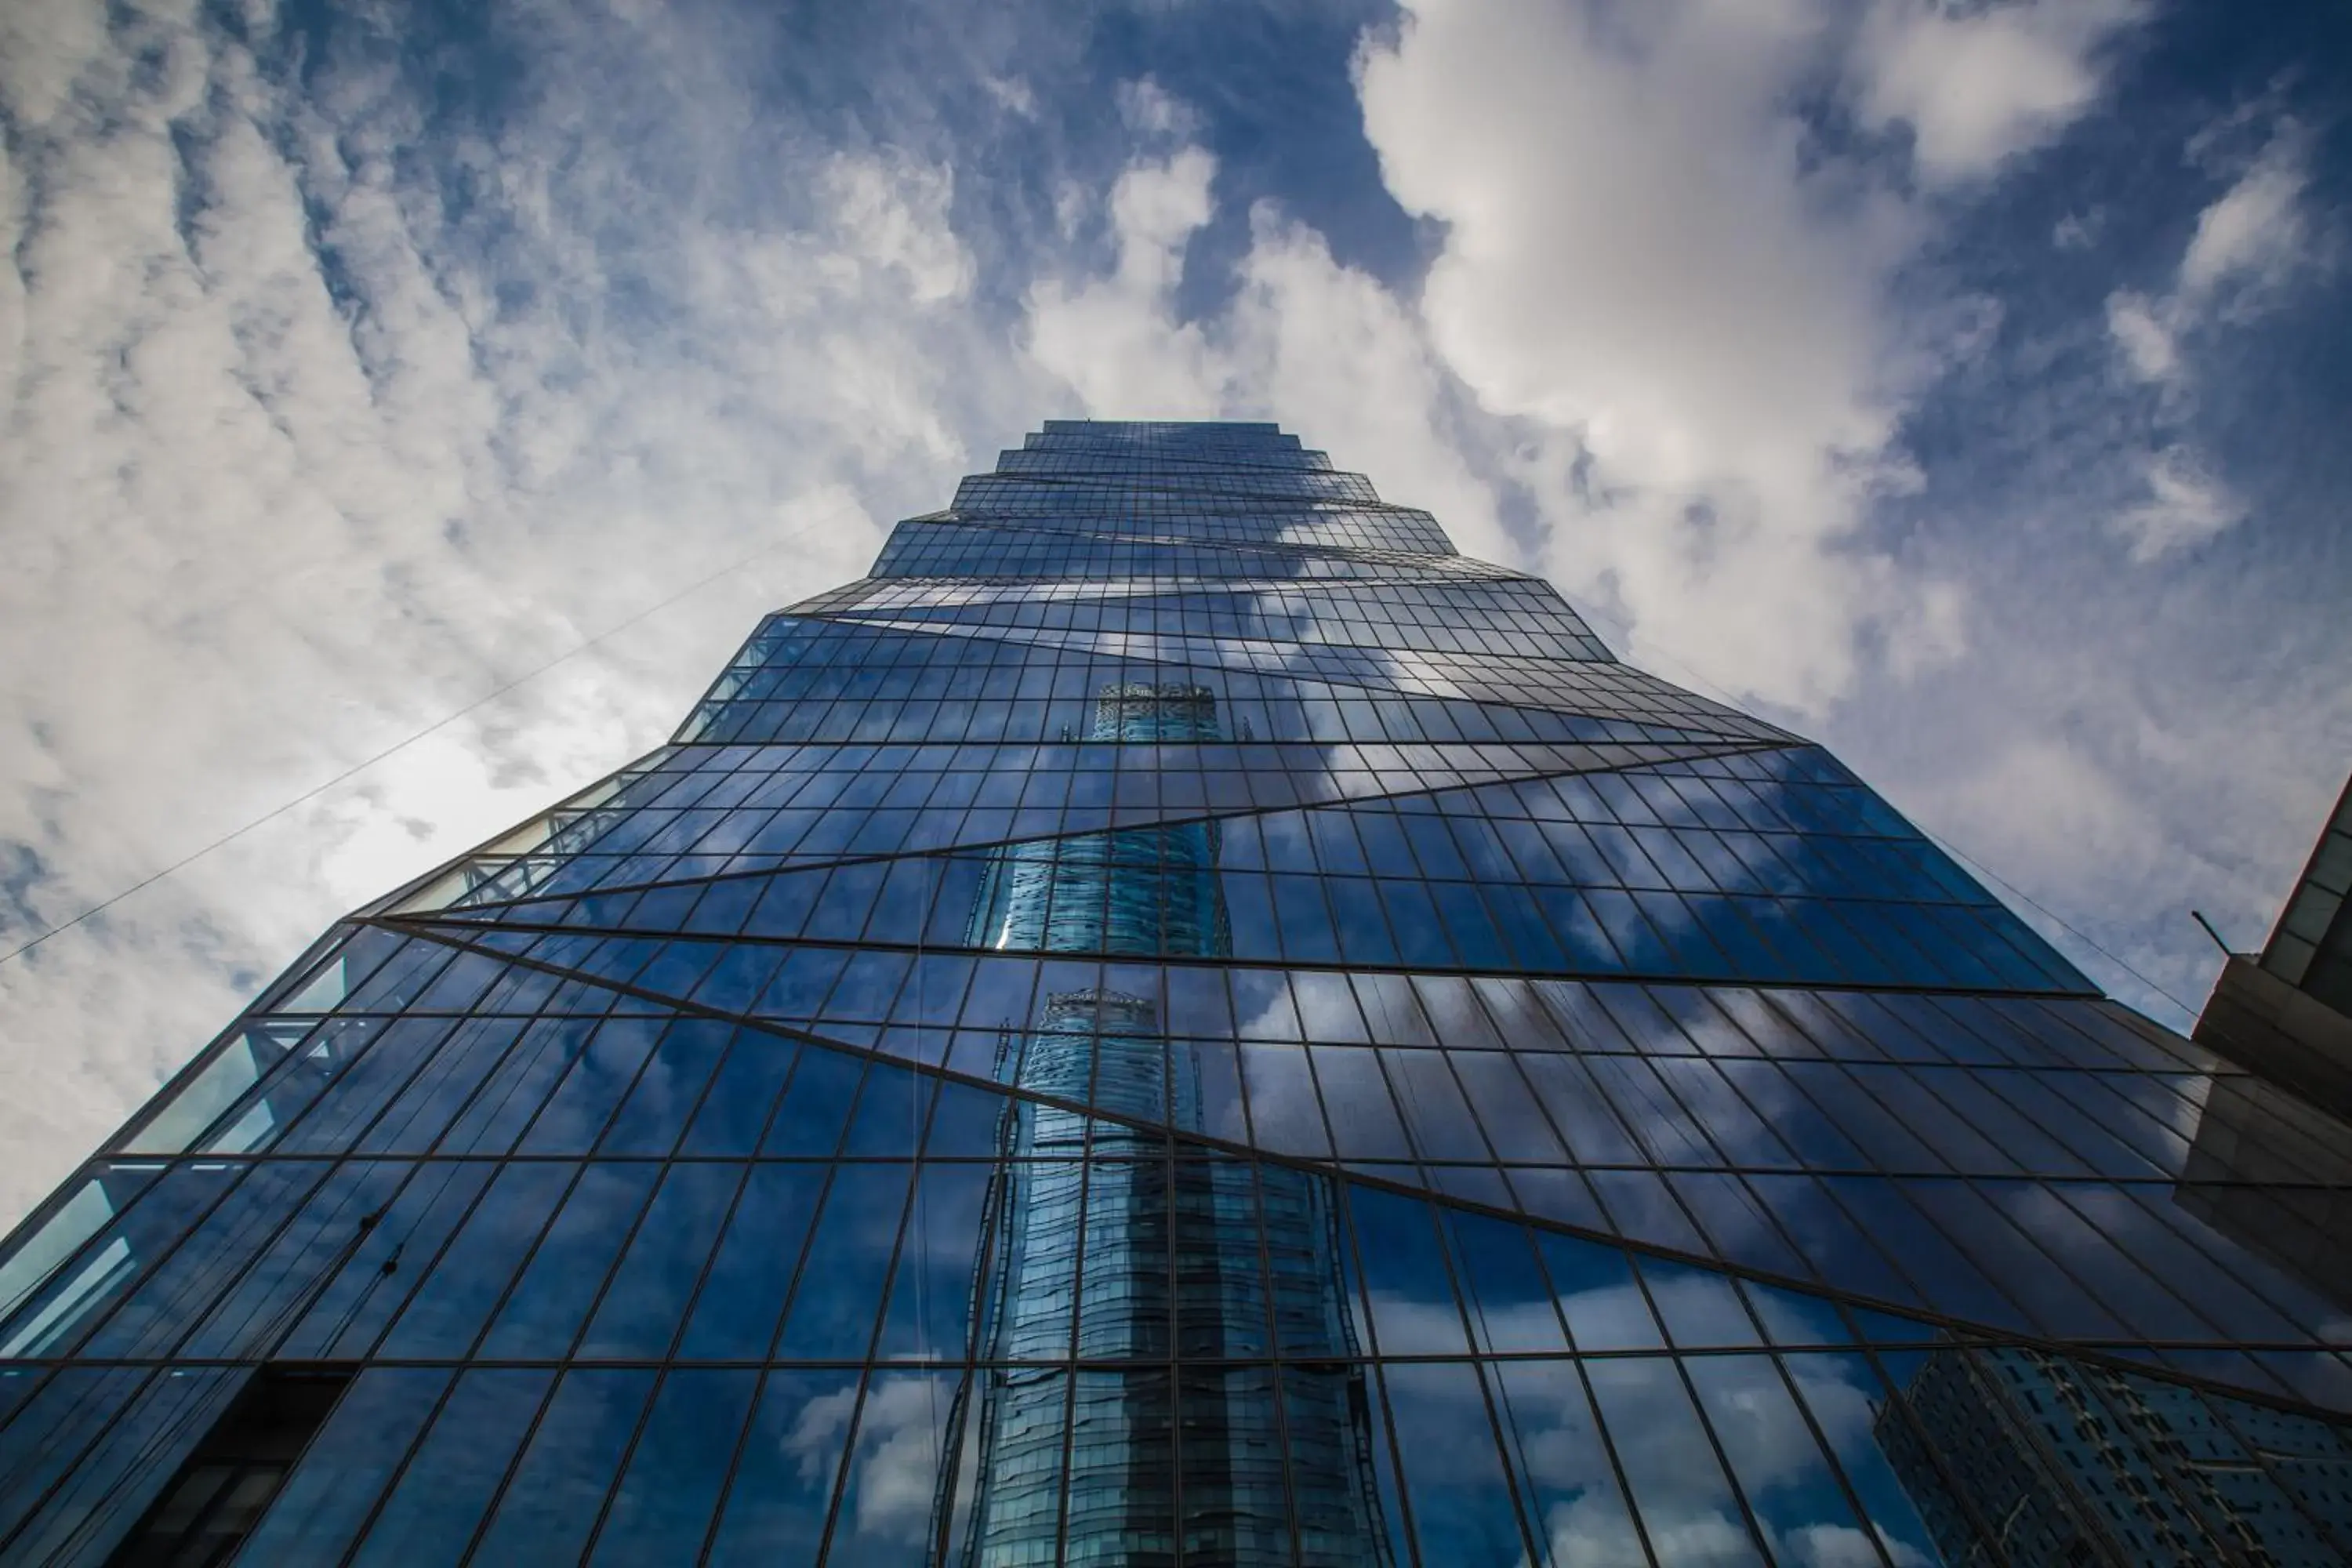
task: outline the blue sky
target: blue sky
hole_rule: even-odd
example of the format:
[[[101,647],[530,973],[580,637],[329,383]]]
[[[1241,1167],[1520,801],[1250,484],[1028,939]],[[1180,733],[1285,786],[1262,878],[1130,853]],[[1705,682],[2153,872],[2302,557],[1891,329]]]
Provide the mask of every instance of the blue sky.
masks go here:
[[[0,1208],[28,1205],[329,919],[657,742],[761,611],[859,574],[885,531],[1049,415],[1272,416],[1446,522],[1465,549],[1549,574],[1630,659],[1823,739],[1922,825],[2146,977],[2060,930],[2059,944],[2115,993],[2178,1025],[2219,962],[2186,910],[2258,944],[2352,759],[2352,574],[2340,500],[2352,479],[2343,11],[2119,0],[1701,0],[1036,5],[271,5],[268,0],[41,0],[0,13],[0,502],[13,568],[0,582],[0,935],[13,947],[624,621],[626,627],[0,970]]]

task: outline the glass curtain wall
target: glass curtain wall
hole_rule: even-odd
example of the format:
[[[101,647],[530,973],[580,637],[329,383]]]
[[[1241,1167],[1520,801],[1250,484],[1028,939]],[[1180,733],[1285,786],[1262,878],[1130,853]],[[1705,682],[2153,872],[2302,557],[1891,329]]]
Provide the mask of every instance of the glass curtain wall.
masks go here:
[[[519,1563],[1414,1565],[2321,1564],[2352,1561],[2352,1304],[2342,1263],[2352,1128],[2114,1003],[1819,746],[1622,664],[1542,581],[1457,554],[1438,524],[1269,425],[1049,423],[936,512],[898,524],[868,576],[766,618],[666,747],[332,928],[0,1248],[0,1563]]]

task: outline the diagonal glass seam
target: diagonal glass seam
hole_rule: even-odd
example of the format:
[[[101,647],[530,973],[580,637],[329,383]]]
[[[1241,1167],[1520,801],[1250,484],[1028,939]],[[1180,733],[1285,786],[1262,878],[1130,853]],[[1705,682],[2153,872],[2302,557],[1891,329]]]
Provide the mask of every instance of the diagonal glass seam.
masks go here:
[[[1428,555],[1377,548],[1215,535],[1107,531],[1097,528],[1050,526],[1047,520],[1013,521],[1013,513],[1000,518],[984,514],[943,513],[905,520],[894,529],[936,526],[984,530],[992,533],[1028,534],[1147,551],[1184,550],[1265,556],[1301,562],[1331,561],[1399,567],[1429,574],[1429,581],[1444,583],[1546,582],[1543,578],[1473,557]],[[971,581],[1024,580],[1039,575],[1033,572],[996,575],[963,574],[954,574]],[[883,573],[884,577],[915,574]]]
[[[898,575],[863,578],[787,606],[782,614],[804,616],[844,613],[862,607],[878,595],[903,595],[907,609],[938,609],[985,605],[1076,603],[1108,604],[1136,600],[1169,600],[1180,603],[1214,597],[1277,593],[1318,594],[1335,598],[1371,587],[1427,587],[1451,593],[1526,579],[1493,579],[1474,583],[1402,574],[1378,576],[1293,578],[1204,575],[1189,573],[1164,576],[1078,576],[976,578],[953,575]],[[966,597],[919,599],[911,592],[925,584],[951,585]],[[1551,608],[1581,623],[1563,598]]]
[[[2335,1341],[2163,1340],[2074,1340],[2038,1334],[1912,1307],[1815,1281],[1495,1205],[1360,1170],[1344,1161],[1288,1153],[1128,1114],[835,1039],[808,1029],[641,990],[631,984],[490,949],[437,931],[415,930],[409,922],[366,921],[513,965],[561,976],[579,984],[663,1005],[682,1015],[727,1023],[831,1052],[1166,1138],[1171,1143],[1328,1177],[1425,1201],[1450,1210],[1521,1224],[1641,1256],[1658,1258],[1941,1329],[1958,1331],[1973,1340],[2030,1345],[2072,1355],[2104,1342],[2155,1347],[2255,1349],[2304,1352],[2336,1348]],[[2254,1392],[2126,1359],[2119,1363],[2136,1372],[2244,1398]],[[2277,1401],[2279,1407],[2325,1416],[2324,1407]]]
[[[1293,489],[1205,489],[1168,482],[1154,483],[1126,476],[1010,474],[989,473],[966,479],[964,487],[981,480],[982,495],[1019,489],[1091,490],[1211,502],[1252,502],[1291,509],[1322,506],[1361,511],[1380,511],[1434,520],[1426,510],[1381,500],[1332,493],[1314,494],[1308,486]],[[1336,470],[1315,471],[1318,478],[1362,479]],[[960,503],[960,510],[978,510]]]
[[[1366,479],[1360,471],[1337,469],[1328,463],[1328,453],[1300,447],[1294,455],[1303,458],[1322,458],[1324,462],[1281,463],[1268,460],[1265,452],[1252,456],[1234,455],[1248,449],[1240,447],[1198,455],[1160,447],[1142,456],[1135,447],[1082,437],[1059,440],[1050,447],[1024,447],[999,449],[997,468],[991,477],[1030,478],[1031,472],[1003,467],[1006,459],[1097,457],[1129,460],[1136,468],[1202,469],[1213,475],[1235,469],[1283,474],[1315,473]],[[1113,478],[1122,470],[1115,467],[1095,471]]]
[[[1014,647],[1050,648],[1181,668],[1201,668],[1348,687],[1399,698],[1425,698],[1489,704],[1551,716],[1634,722],[1645,721],[1488,692],[1416,690],[1311,664],[1305,670],[1287,663],[1236,663],[1219,644],[1248,644],[1252,649],[1280,650],[1285,645],[1262,639],[1192,637],[1182,634],[1083,633],[1050,628],[966,625],[821,614],[793,618],[908,636],[942,637]],[[1778,738],[1781,745],[1810,745],[1817,742],[1659,682],[1654,686],[1633,682],[1630,689],[1647,694],[1671,694],[1705,715],[1738,720],[1740,727],[1698,732],[1749,739]],[[1544,660],[1564,671],[1626,670],[1613,659],[1574,660]],[[1375,651],[1371,644],[1308,643],[1291,646],[1328,651],[1328,658]],[[1466,683],[1439,670],[1434,676],[1458,687]],[[1426,650],[1411,650],[1433,662],[1444,656]],[[1475,656],[1491,668],[1502,656]],[[1697,726],[1679,720],[1671,726],[1690,731]],[[1587,700],[1606,700],[1604,693],[1579,694]]]
[[[900,520],[896,527],[937,525],[983,528],[999,532],[1031,532],[1150,548],[1186,548],[1312,558],[1336,558],[1411,565],[1454,579],[1486,580],[1488,574],[1527,581],[1545,580],[1475,557],[1306,540],[1285,540],[1181,533],[1152,533],[1108,530],[1080,516],[1041,511],[996,510],[952,507]],[[1200,519],[1270,521],[1289,512],[1278,513],[1235,511],[1180,514]],[[1351,505],[1340,510],[1352,513],[1382,509]],[[1147,515],[1135,521],[1159,521]]]
[[[1721,757],[1806,749],[1763,742],[1729,742],[1674,747],[1672,755],[1616,764],[1530,772],[1496,770],[1493,777],[1280,805],[1255,805],[1177,816],[1118,816],[1117,812],[1139,808],[1111,806],[1103,823],[1032,835],[964,840],[925,847],[784,859],[772,866],[694,877],[595,887],[594,895],[777,874],[782,871],[873,863],[1050,842],[1097,833],[1250,819],[1293,811],[1333,810],[1521,783],[1648,771],[1664,765]],[[480,858],[501,839],[494,839],[408,886],[426,885],[435,878]],[[467,904],[467,909],[488,909],[538,900],[527,897]],[[795,744],[845,748],[871,742],[814,742]],[[1647,746],[1651,742],[1594,742],[1586,745]],[[1997,902],[1988,892],[1985,903],[1962,907],[1989,907]],[[394,907],[395,900],[384,900],[379,904]]]
[[[1407,695],[1454,695],[1460,700],[1496,701],[1548,712],[1574,712],[1519,698],[1475,697],[1467,693],[1415,692],[1407,689],[1375,685],[1360,676],[1329,673],[1318,666],[1314,674],[1303,674],[1295,664],[1235,663],[1222,657],[1168,658],[1165,654],[1118,652],[1101,645],[1109,641],[1216,648],[1237,645],[1251,653],[1291,647],[1319,658],[1384,652],[1402,664],[1438,667],[1433,674],[1477,680],[1474,672],[1446,670],[1454,659],[1471,659],[1500,674],[1495,684],[1528,685],[1507,679],[1523,673],[1533,679],[1559,680],[1590,673],[1593,685],[1619,682],[1622,688],[1671,694],[1701,710],[1742,719],[1755,728],[1780,734],[1790,734],[1712,700],[1685,692],[1613,660],[1474,653],[1423,648],[1393,649],[1377,644],[1313,641],[1286,644],[1267,638],[1168,632],[1083,631],[1078,629],[822,612],[792,617],[921,635],[948,635],[1018,646],[1061,649],[1322,680]]]
[[[1058,949],[996,949],[929,939],[901,942],[870,936],[835,938],[694,932],[528,921],[469,921],[461,910],[370,915],[364,923],[416,932],[437,929],[554,935],[603,935],[640,941],[654,935],[667,941],[911,953],[986,954],[1016,959],[1079,958],[1195,969],[1276,969],[1313,973],[1362,973],[1364,965],[1321,960],[1203,958],[1177,953],[1074,952]],[[1557,970],[1399,963],[1377,970],[1387,974],[1527,979],[1682,986],[1736,986],[1753,990],[1993,997],[2026,1001],[2098,998],[2102,993],[2049,985],[2033,989],[1979,984],[1887,981],[1833,983],[1826,981],[1725,977],[1650,970]],[[635,889],[694,886],[699,881],[733,879],[732,878],[692,879]]]
[[[1209,658],[1177,658],[1151,651],[1111,651],[1051,640],[992,635],[1027,628],[955,627],[944,623],[894,624],[855,617],[776,612],[764,622],[757,636],[764,636],[780,619],[823,622],[853,630],[883,631],[904,636],[951,637],[1008,647],[1045,647],[1179,670],[1206,669],[1359,690],[1391,699],[1463,702],[1541,715],[1675,731],[1679,736],[1756,742],[1782,747],[1813,747],[1819,743],[1659,682],[1656,689],[1696,702],[1706,715],[1722,714],[1740,721],[1743,729],[1707,729],[1682,720],[1642,719],[1550,707],[1505,697],[1424,691],[1379,685],[1319,669],[1309,672],[1234,664]],[[684,730],[707,710],[740,700],[772,700],[731,697],[713,700],[706,694],[690,712]],[[1558,661],[1565,668],[1580,670],[1629,669],[1612,660]],[[759,742],[671,739],[668,745],[737,745]],[[1346,651],[1362,645],[1330,644],[1314,646]],[[1334,742],[1303,741],[1268,743],[1318,745]],[[721,680],[740,667],[730,666]]]

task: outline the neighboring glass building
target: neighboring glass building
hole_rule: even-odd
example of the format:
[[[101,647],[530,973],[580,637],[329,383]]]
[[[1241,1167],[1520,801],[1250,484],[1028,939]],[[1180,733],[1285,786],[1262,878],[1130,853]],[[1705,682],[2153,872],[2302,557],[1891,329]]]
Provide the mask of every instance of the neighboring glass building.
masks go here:
[[[1306,1564],[1315,1568],[2305,1564],[2352,1562],[2352,1269],[2342,1261],[2352,1126],[2213,1018],[2193,1044],[2115,1005],[1817,746],[1619,664],[1548,585],[1456,554],[1437,525],[1268,426],[1055,423],[891,538],[870,576],[767,620],[667,748],[331,931],[0,1251],[0,1563]]]

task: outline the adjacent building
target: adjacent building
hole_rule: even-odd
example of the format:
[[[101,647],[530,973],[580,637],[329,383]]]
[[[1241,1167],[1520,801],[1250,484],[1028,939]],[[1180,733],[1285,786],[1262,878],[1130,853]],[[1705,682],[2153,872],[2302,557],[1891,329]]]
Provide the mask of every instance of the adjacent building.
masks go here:
[[[933,513],[899,523],[867,576],[765,619],[666,747],[331,929],[0,1247],[0,1563],[324,1563],[1473,1565],[2306,1563],[2352,1560],[2345,1273],[2325,1245],[2352,1183],[2344,1104],[2223,1021],[2187,1040],[2114,1003],[1818,745],[1622,664],[1543,581],[1458,553],[1437,523],[1269,425],[1051,422]]]

